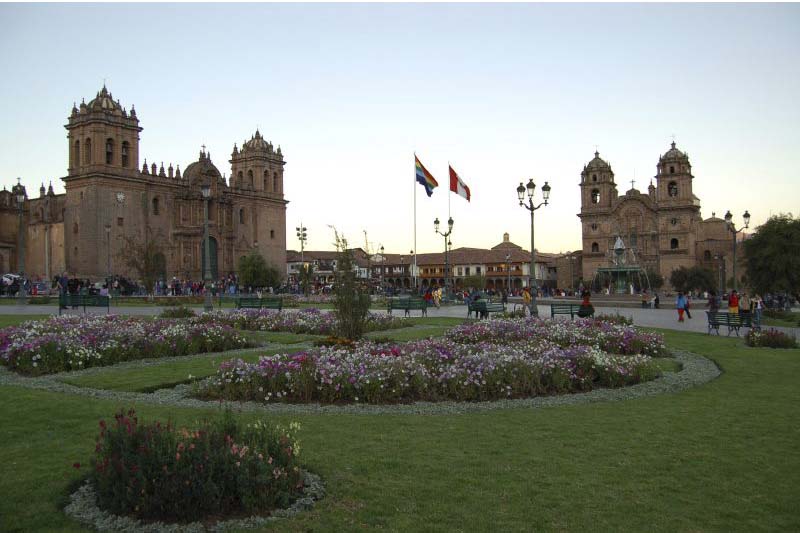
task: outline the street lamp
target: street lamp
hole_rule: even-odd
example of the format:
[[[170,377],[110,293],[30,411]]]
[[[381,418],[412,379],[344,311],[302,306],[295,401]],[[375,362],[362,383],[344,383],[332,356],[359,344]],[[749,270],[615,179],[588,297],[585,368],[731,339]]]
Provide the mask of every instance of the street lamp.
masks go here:
[[[721,254],[716,254],[713,259],[717,260],[718,272],[719,298],[721,299],[725,289],[724,261],[724,256]]]
[[[209,313],[212,309],[211,290],[210,248],[209,235],[209,202],[211,194],[211,188],[209,184],[202,184],[201,191],[204,202],[204,235],[203,239],[204,245],[204,261],[205,265],[204,272],[205,299],[204,310]]]
[[[727,228],[733,235],[733,290],[737,290],[736,260],[737,258],[737,234],[743,231],[749,227],[750,215],[748,211],[746,210],[743,216],[744,223],[744,227],[736,230],[732,220],[733,216],[728,209],[724,217]]]
[[[25,282],[24,278],[25,274],[24,228],[23,223],[23,215],[25,196],[26,198],[24,186],[21,185],[21,179],[18,177],[18,183],[16,187],[16,198],[18,209],[19,224],[18,245],[18,263],[19,279],[18,302],[21,306],[26,304]]]
[[[531,292],[531,299],[530,310],[531,316],[538,316],[537,299],[537,293],[535,265],[534,219],[534,211],[544,206],[548,205],[549,196],[551,188],[547,181],[542,188],[543,202],[536,206],[532,203],[536,185],[531,178],[525,187],[521,181],[517,191],[520,206],[524,207],[530,211],[531,221],[531,248],[530,271],[530,280],[529,285]],[[525,195],[527,189],[528,204],[525,203]]]
[[[111,264],[110,243],[110,239],[111,225],[107,223],[104,227],[106,235],[107,247],[107,278],[110,279],[111,277]],[[111,282],[107,281],[107,284]]]
[[[449,298],[450,292],[449,265],[449,244],[448,237],[451,235],[454,223],[452,217],[449,217],[447,222],[448,226],[448,230],[444,232],[439,231],[440,223],[438,217],[434,221],[435,232],[443,237],[445,241],[445,298]]]
[[[576,259],[574,255],[570,254],[569,256],[570,262],[570,289],[574,294],[574,263],[575,259]]]
[[[411,283],[413,291],[412,292],[416,291],[417,284],[416,275],[416,259],[414,253],[415,253],[413,249],[409,251],[410,259],[410,265],[409,267],[411,276]]]
[[[384,274],[385,264],[384,247],[385,246],[381,245],[380,250],[381,261],[380,272],[380,292],[383,292],[384,288]]]

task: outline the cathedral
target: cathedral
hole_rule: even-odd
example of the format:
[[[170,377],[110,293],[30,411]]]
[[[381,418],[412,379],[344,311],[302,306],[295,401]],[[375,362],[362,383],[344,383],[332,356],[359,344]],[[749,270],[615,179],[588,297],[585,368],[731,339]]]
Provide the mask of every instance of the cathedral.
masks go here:
[[[660,273],[668,287],[671,273],[677,268],[699,266],[710,269],[715,273],[731,271],[732,255],[732,237],[723,219],[713,216],[703,220],[700,214],[700,200],[692,191],[694,177],[688,155],[677,148],[674,141],[670,149],[659,157],[655,182],[650,181],[646,194],[632,187],[623,195],[619,195],[611,166],[595,152],[595,157],[582,169],[580,182],[581,198],[581,211],[578,215],[582,226],[582,266],[584,279],[592,281],[598,268],[609,266],[617,236],[621,238],[641,266],[650,271]],[[743,260],[736,263],[743,266]]]
[[[285,201],[283,192],[284,159],[280,146],[276,148],[257,131],[239,147],[234,143],[230,161],[231,173],[227,183],[204,146],[196,160],[181,170],[179,166],[140,163],[139,135],[142,131],[135,108],[125,109],[104,86],[91,101],[73,106],[66,125],[69,148],[67,175],[63,177],[66,193],[57,195],[42,185],[38,198],[26,198],[20,211],[16,198],[21,186],[0,192],[0,271],[18,271],[17,250],[20,219],[23,226],[24,268],[29,277],[51,279],[56,273],[66,270],[73,276],[98,280],[110,274],[138,277],[124,266],[123,249],[129,240],[140,242],[155,238],[161,245],[162,253],[159,260],[164,278],[179,277],[202,280],[204,264],[204,201],[200,187],[207,184],[211,190],[208,202],[210,266],[214,279],[237,271],[239,259],[253,251],[259,252],[268,262],[283,273],[286,259]]]

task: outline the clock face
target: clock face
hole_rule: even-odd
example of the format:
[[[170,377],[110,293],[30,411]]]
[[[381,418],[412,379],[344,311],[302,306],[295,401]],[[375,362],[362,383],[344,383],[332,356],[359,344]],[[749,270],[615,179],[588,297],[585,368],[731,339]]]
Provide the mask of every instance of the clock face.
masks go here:
[[[119,192],[117,193],[116,194],[116,198],[119,203],[120,203],[124,202],[125,198],[125,194],[123,192]]]

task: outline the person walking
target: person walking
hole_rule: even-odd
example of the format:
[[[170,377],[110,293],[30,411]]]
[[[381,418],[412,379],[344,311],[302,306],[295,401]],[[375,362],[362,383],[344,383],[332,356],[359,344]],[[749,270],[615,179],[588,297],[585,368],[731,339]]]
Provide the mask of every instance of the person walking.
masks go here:
[[[60,309],[65,310],[67,309],[66,303],[67,299],[66,297],[68,288],[68,280],[67,273],[63,272],[57,279],[57,284],[59,292],[60,298]]]
[[[715,313],[719,312],[719,301],[715,291],[711,291],[708,296],[707,307],[710,313]]]
[[[690,292],[686,294],[685,299],[686,299],[685,308],[686,318],[691,319],[692,318],[690,313],[691,301],[691,292]]]
[[[760,330],[761,317],[764,307],[764,303],[759,293],[755,294],[752,304],[753,310],[753,324],[755,329]]]
[[[739,314],[744,317],[751,316],[752,310],[752,302],[747,293],[743,292],[739,302]]]
[[[684,322],[684,314],[686,307],[686,298],[682,292],[678,292],[676,303],[676,307],[678,314],[678,322]]]
[[[734,314],[739,314],[739,297],[736,290],[732,290],[731,294],[729,298],[728,303],[729,313]]]

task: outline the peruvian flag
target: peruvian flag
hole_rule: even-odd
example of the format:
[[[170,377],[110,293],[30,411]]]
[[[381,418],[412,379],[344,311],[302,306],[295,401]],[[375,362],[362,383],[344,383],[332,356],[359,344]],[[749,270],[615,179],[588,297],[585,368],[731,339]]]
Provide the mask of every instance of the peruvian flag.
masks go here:
[[[470,188],[463,182],[453,168],[449,165],[450,187],[450,191],[455,193],[465,198],[469,202],[471,198]]]

